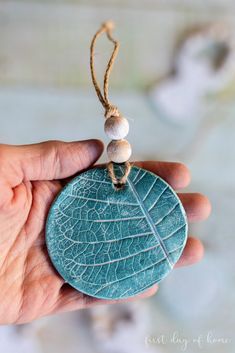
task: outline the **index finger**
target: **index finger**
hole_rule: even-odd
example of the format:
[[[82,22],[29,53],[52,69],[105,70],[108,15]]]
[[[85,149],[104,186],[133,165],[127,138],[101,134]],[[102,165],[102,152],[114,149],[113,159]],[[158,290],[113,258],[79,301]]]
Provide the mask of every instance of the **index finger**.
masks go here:
[[[139,162],[134,162],[134,165],[138,166],[138,167],[146,169],[156,174],[162,178],[167,182],[175,189],[181,189],[187,187],[190,182],[190,173],[188,169],[184,164],[175,162],[168,162],[146,161],[137,161]]]

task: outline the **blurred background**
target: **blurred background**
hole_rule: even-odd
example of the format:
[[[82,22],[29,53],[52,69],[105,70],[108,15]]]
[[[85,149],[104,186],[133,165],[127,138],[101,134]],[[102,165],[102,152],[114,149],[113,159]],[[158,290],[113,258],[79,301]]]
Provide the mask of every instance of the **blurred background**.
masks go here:
[[[235,287],[234,225],[235,167],[234,159],[235,123],[235,71],[234,67],[235,15],[235,3],[231,0],[144,0],[114,0],[8,1],[0,0],[0,143],[25,144],[50,139],[72,140],[99,138],[107,142],[103,130],[103,110],[95,95],[90,77],[89,64],[89,47],[91,38],[102,22],[111,18],[116,22],[115,36],[122,44],[111,78],[110,98],[130,120],[129,140],[133,147],[133,159],[154,159],[186,162],[192,172],[192,182],[188,190],[204,192],[212,201],[213,213],[209,220],[190,229],[192,234],[197,234],[205,244],[206,252],[203,261],[193,267],[175,270],[163,282],[157,295],[153,298],[126,305],[103,307],[41,319],[31,324],[15,327],[1,326],[0,331],[0,352],[48,353],[53,351],[72,353],[133,353],[158,352],[162,353],[189,352],[218,352],[233,353],[235,349],[234,327]],[[110,53],[110,43],[101,38],[96,51],[97,69],[100,79]]]

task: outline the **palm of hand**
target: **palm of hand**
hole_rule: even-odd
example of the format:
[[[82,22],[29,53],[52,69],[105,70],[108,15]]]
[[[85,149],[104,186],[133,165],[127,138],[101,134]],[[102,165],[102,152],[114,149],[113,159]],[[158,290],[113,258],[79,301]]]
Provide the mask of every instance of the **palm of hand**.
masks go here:
[[[12,203],[2,208],[1,213],[4,217],[0,225],[3,235],[0,251],[2,255],[1,258],[1,267],[0,288],[2,289],[0,295],[1,308],[0,317],[4,317],[7,313],[10,322],[25,322],[54,311],[58,307],[60,298],[60,290],[63,283],[62,279],[56,273],[50,263],[45,246],[44,225],[48,207],[60,188],[59,182],[44,181],[32,182],[28,181],[21,184],[14,196]]]
[[[84,155],[77,160],[71,159],[68,169],[68,161],[65,162],[68,157],[65,147],[61,147],[56,143],[56,149],[50,145],[43,147],[43,152],[47,155],[45,163],[51,169],[42,171],[42,159],[40,154],[40,168],[35,164],[33,171],[28,169],[27,155],[24,154],[25,165],[19,169],[20,163],[9,163],[9,159],[13,159],[11,153],[17,154],[14,149],[23,149],[28,147],[3,147],[4,155],[2,161],[0,173],[0,189],[1,193],[0,212],[0,304],[0,323],[17,323],[28,322],[36,318],[52,313],[82,308],[99,303],[109,302],[89,297],[78,292],[66,284],[53,268],[47,253],[45,242],[45,224],[47,213],[52,201],[62,187],[60,181],[54,180],[41,180],[49,173],[48,179],[59,179],[73,174],[79,169],[86,168],[99,157],[102,148],[96,145],[97,152],[88,153],[84,156],[88,149],[88,145],[73,147]],[[209,213],[209,202],[199,194],[182,194],[181,197],[189,217],[195,220],[205,218]],[[181,169],[181,176],[186,181],[181,183],[184,187],[187,183],[187,170],[178,164],[146,162],[140,165],[165,177],[173,186],[177,186],[177,169]],[[202,244],[197,240],[190,237],[179,265],[189,264],[198,261],[202,254]],[[156,286],[140,296],[142,297],[152,295],[156,290]],[[52,163],[59,165],[59,172],[57,173]],[[38,163],[37,157],[33,157],[32,163]],[[17,178],[22,174],[21,180]],[[71,154],[71,147],[68,152]]]

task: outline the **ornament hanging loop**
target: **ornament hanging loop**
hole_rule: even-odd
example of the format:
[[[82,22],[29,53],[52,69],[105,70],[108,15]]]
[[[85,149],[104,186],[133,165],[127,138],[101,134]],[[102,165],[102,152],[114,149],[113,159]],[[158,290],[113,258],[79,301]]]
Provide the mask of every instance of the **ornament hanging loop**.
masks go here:
[[[113,65],[117,56],[119,48],[119,42],[113,38],[112,33],[113,28],[114,30],[114,23],[111,21],[107,21],[101,25],[100,29],[96,32],[92,40],[90,48],[90,66],[92,81],[98,98],[103,106],[105,111],[104,115],[107,121],[110,118],[117,118],[120,120],[115,120],[115,125],[122,129],[128,124],[127,120],[122,116],[117,107],[110,102],[109,97],[109,80]],[[131,165],[128,160],[131,154],[131,147],[128,141],[124,140],[123,137],[118,137],[118,140],[111,141],[108,147],[108,154],[111,153],[113,158],[109,158],[112,160],[107,165],[108,172],[111,179],[114,185],[119,190],[126,182],[131,169]],[[100,36],[105,33],[109,41],[113,43],[114,47],[107,65],[104,76],[103,85],[103,93],[96,76],[94,61],[95,51],[95,45],[98,38]],[[116,177],[113,162],[123,164],[125,168],[123,176],[119,177]],[[120,155],[117,156],[117,149],[120,150]],[[129,124],[128,127],[129,130]]]
[[[114,28],[114,24],[112,21],[108,21],[103,23],[100,28],[93,37],[90,48],[90,68],[91,72],[92,80],[94,86],[98,97],[105,110],[105,117],[107,118],[111,116],[120,116],[120,114],[117,107],[112,104],[109,100],[109,80],[110,74],[120,46],[119,42],[112,37],[112,31]],[[102,92],[96,76],[94,64],[94,52],[96,41],[101,34],[106,33],[107,38],[114,44],[114,47],[110,58],[107,65],[104,76],[103,87],[103,94]]]

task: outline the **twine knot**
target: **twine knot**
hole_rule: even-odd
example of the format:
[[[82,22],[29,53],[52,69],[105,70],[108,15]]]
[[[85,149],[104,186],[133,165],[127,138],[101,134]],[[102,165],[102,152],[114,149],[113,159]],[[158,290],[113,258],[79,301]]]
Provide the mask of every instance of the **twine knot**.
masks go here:
[[[110,118],[111,116],[118,117],[121,115],[117,107],[113,105],[108,105],[106,109],[105,108],[105,113],[104,115],[106,119]]]

